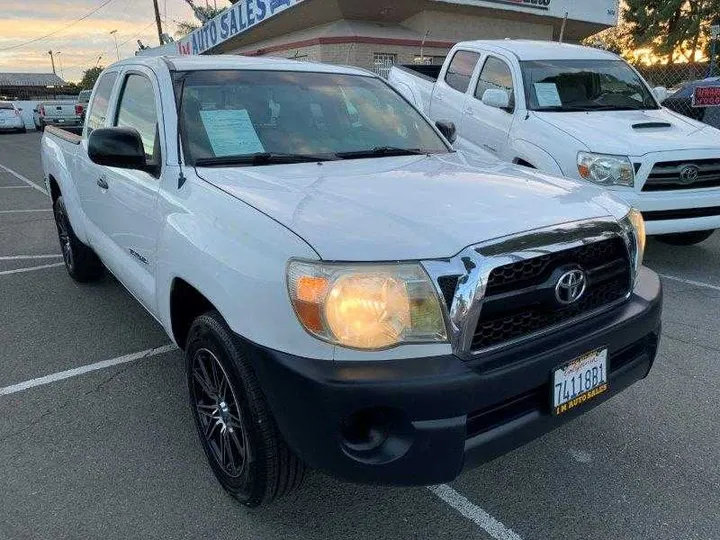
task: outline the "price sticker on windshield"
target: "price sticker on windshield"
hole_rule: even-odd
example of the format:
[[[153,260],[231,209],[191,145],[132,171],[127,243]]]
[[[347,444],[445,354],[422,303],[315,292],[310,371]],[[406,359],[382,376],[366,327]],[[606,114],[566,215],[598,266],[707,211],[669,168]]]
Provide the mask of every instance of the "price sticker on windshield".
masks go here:
[[[562,105],[556,83],[545,83],[535,82],[534,86],[538,104],[541,107],[561,107]]]

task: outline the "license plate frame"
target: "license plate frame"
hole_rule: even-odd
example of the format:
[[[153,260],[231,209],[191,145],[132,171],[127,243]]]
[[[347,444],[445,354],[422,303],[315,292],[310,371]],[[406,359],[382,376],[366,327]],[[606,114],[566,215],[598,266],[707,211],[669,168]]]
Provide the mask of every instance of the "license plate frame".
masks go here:
[[[605,393],[609,390],[608,361],[608,347],[599,347],[552,369],[550,375],[550,403],[552,414],[558,416],[569,412]],[[597,372],[597,382],[593,379]],[[589,383],[587,377],[589,372]],[[593,368],[597,369],[594,373]]]

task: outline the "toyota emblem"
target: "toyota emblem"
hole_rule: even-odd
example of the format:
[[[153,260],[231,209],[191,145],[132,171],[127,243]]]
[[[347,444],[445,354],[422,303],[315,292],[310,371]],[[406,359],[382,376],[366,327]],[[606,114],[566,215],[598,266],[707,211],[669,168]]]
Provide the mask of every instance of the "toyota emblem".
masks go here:
[[[693,183],[698,179],[699,173],[699,168],[695,165],[686,165],[682,167],[679,174],[681,182],[687,184]]]
[[[558,302],[565,305],[571,304],[579,300],[585,292],[587,285],[587,281],[585,273],[579,269],[573,269],[562,274],[555,287],[555,297]]]

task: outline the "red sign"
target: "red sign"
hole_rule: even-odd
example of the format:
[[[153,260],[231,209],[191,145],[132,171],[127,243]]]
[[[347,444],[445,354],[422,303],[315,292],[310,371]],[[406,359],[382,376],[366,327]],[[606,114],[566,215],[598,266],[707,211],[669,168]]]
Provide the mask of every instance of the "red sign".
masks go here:
[[[694,107],[707,107],[720,106],[720,86],[709,86],[705,87],[696,87],[693,94],[692,105]]]

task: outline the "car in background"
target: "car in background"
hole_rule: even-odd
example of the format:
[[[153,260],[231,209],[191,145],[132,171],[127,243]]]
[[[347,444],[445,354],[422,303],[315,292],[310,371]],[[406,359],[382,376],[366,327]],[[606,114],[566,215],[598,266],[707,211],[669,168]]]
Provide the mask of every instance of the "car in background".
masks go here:
[[[14,131],[25,132],[26,130],[21,114],[22,109],[18,109],[13,103],[6,101],[0,101],[0,131]]]
[[[80,116],[82,122],[84,122],[85,114],[92,93],[92,89],[87,90],[82,90],[78,95],[78,99],[75,105],[75,110],[76,114]]]
[[[33,111],[33,119],[36,130],[44,131],[45,126],[49,125],[66,126],[72,127],[82,125],[82,120],[81,115],[77,113],[74,101],[49,101],[47,102],[40,102]]]
[[[716,106],[702,107],[693,107],[693,98],[696,88],[713,87],[720,87],[720,77],[711,77],[703,79],[687,82],[668,98],[662,102],[663,106],[678,113],[709,125],[716,128],[720,129],[720,107]]]

